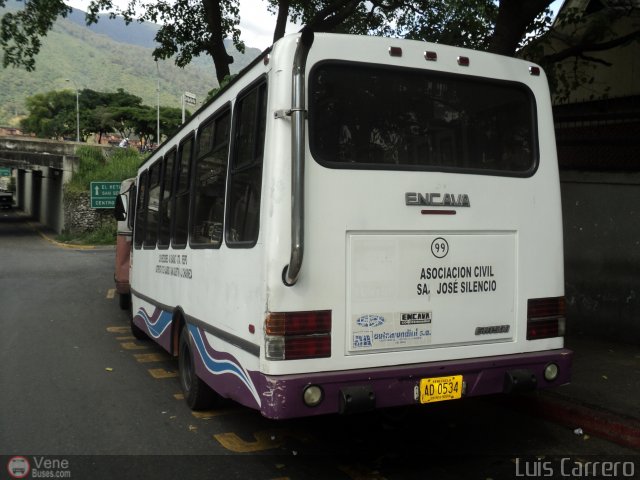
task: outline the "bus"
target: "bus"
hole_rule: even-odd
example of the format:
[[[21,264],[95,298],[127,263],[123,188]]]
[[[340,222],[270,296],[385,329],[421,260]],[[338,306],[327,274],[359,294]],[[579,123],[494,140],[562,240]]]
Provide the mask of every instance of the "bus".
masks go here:
[[[544,70],[528,61],[419,41],[302,31],[280,39],[199,109],[139,167],[130,276],[133,333],[146,335],[177,358],[181,386],[189,408],[204,410],[228,398],[273,419],[356,412],[556,387],[570,381],[572,352],[564,347],[565,317],[561,199],[550,96]]]
[[[134,197],[135,185],[135,177],[122,181],[119,192],[119,196],[123,199],[119,203],[119,208],[116,217],[120,218],[117,222],[116,244],[114,274],[114,279],[116,290],[118,295],[120,308],[124,310],[129,309],[131,305],[130,296],[129,271],[130,255],[132,247],[133,215],[127,216],[127,212],[131,210]]]

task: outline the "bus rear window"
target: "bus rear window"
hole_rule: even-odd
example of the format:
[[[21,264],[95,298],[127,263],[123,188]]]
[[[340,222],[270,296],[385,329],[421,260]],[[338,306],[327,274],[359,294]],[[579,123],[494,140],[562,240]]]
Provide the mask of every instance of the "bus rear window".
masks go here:
[[[527,176],[535,171],[538,159],[535,102],[532,92],[523,84],[422,70],[397,69],[349,63],[327,62],[318,65],[312,70],[309,88],[309,124],[311,153],[317,161],[328,167],[421,170]]]

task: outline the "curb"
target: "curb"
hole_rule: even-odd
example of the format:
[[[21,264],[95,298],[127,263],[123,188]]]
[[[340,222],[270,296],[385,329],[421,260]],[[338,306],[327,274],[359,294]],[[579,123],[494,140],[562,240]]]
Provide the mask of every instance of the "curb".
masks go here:
[[[55,240],[48,236],[39,229],[36,225],[31,222],[28,222],[28,225],[40,235],[43,239],[52,244],[60,248],[76,249],[81,250],[92,250],[96,247],[92,245],[68,244],[59,242]]]
[[[571,400],[546,395],[532,398],[523,398],[522,404],[532,413],[540,417],[574,429],[580,428],[585,433],[605,439],[625,447],[640,451],[640,420],[601,409],[597,407],[583,404]]]

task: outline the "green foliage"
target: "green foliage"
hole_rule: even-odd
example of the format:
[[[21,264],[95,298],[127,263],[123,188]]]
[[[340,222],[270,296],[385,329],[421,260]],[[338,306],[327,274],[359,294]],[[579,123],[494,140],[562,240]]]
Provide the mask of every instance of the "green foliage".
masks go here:
[[[194,92],[199,99],[204,99],[208,91],[217,84],[210,59],[199,58],[183,69],[176,66],[170,61],[159,61],[157,67],[152,58],[152,49],[116,42],[105,36],[96,34],[86,27],[81,27],[66,19],[57,22],[47,36],[42,38],[42,48],[36,59],[36,69],[32,72],[14,68],[0,69],[0,125],[17,124],[11,120],[26,113],[25,97],[54,90],[67,90],[72,94],[75,108],[75,94],[74,81],[80,91],[91,90],[102,92],[116,92],[118,88],[125,88],[127,92],[142,99],[143,104],[157,106],[158,80],[160,89],[160,104],[177,108],[181,105],[181,96],[184,91]],[[253,59],[258,51],[253,49],[250,58],[244,59],[237,57],[234,68],[241,68]],[[81,128],[87,119],[81,116]],[[75,129],[75,112],[73,123]]]
[[[76,121],[75,117],[76,101],[74,93],[66,91],[58,92],[53,91],[45,93],[39,94],[27,98],[26,105],[31,114],[22,120],[21,124],[23,129],[44,138],[56,138],[74,134],[76,129]]]
[[[92,134],[97,134],[100,140],[103,135],[117,131],[123,137],[130,137],[137,134],[145,144],[154,139],[158,144],[157,131],[158,112],[162,128],[160,133],[166,136],[175,132],[182,123],[181,108],[161,107],[157,112],[157,107],[151,107],[142,104],[142,99],[121,89],[114,93],[107,93],[86,89],[79,92],[79,109],[81,137],[85,139]],[[26,103],[30,114],[21,120],[22,129],[43,138],[58,138],[67,135],[75,138],[76,126],[76,104],[75,95],[67,91],[54,91],[28,97]]]
[[[426,0],[413,2],[418,8],[404,9],[396,9],[389,13],[388,18],[393,19],[390,33],[395,36],[481,50],[487,50],[494,30],[498,12],[498,4],[492,0],[450,0],[446,2],[435,2]]]
[[[91,181],[121,181],[135,176],[139,166],[143,160],[140,154],[136,150],[125,148],[113,148],[107,151],[105,156],[103,149],[99,147],[88,147],[80,147],[77,152],[79,159],[79,166],[78,170],[74,175],[71,181],[65,186],[66,194],[70,194],[89,191]]]
[[[228,75],[220,82],[220,86],[213,89],[208,92],[207,97],[207,101],[211,100],[214,97],[230,83],[237,75],[238,74],[234,74],[232,75]]]
[[[24,2],[24,7],[14,12],[7,12],[0,21],[0,45],[4,51],[3,66],[23,67],[28,71],[35,70],[35,56],[40,50],[42,44],[41,39],[52,27],[58,16],[66,17],[72,9],[61,0],[49,0],[45,2],[34,1]],[[4,7],[6,1],[2,1],[0,6]]]
[[[56,241],[63,243],[85,245],[114,245],[116,240],[117,226],[115,219],[109,219],[104,221],[100,226],[90,232],[83,233],[73,232],[64,232],[56,237]]]

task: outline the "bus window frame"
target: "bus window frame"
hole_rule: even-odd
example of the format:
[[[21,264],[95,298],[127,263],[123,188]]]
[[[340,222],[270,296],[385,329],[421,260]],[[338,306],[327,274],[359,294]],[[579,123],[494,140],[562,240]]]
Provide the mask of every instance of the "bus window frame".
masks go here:
[[[154,240],[153,243],[147,242],[148,234],[148,224],[150,209],[149,210],[150,205],[149,204],[151,189],[158,186],[159,192],[159,198],[161,198],[164,166],[164,157],[159,157],[146,170],[148,174],[146,190],[145,219],[144,239],[141,247],[145,250],[152,250],[157,248],[158,233],[159,225],[159,212],[160,204],[158,204],[158,208]],[[151,185],[152,171],[156,166],[160,170],[158,174],[158,184]]]
[[[174,176],[177,153],[177,146],[173,146],[163,157],[163,162],[160,198],[159,210],[158,215],[159,215],[157,239],[156,245],[158,249],[165,250],[169,248],[171,244],[171,233],[172,217],[169,215],[172,213],[171,206],[174,194],[174,186],[175,180]],[[165,222],[161,222],[165,213],[164,209],[168,210],[167,241],[166,243],[160,243],[161,228]],[[166,206],[163,204],[166,191],[167,179],[169,173],[169,197],[166,202]],[[167,166],[168,162],[171,157],[173,157],[173,161],[171,165],[171,172],[167,172]]]
[[[178,144],[176,160],[179,162],[180,168],[176,168],[174,163],[174,185],[173,189],[174,193],[171,202],[171,248],[176,249],[185,249],[189,244],[189,227],[190,221],[189,217],[191,200],[191,171],[193,164],[194,152],[196,141],[195,129],[186,134]],[[186,236],[184,243],[176,243],[176,223],[177,217],[176,213],[177,201],[179,196],[186,196],[188,204],[186,211],[187,213]],[[188,168],[187,175],[187,186],[185,192],[178,190],[181,170],[183,164],[182,159],[182,150],[185,144],[192,140],[192,144],[189,157],[185,162]]]
[[[262,185],[264,181],[264,160],[267,135],[268,117],[269,85],[268,79],[266,74],[262,74],[255,79],[235,96],[230,137],[229,165],[228,165],[226,194],[227,198],[225,208],[224,240],[227,247],[232,248],[245,249],[252,248],[257,244],[260,235],[262,202],[263,190]],[[249,240],[237,241],[231,240],[230,224],[231,206],[232,202],[229,201],[232,187],[232,178],[234,174],[250,169],[258,164],[255,150],[259,142],[254,143],[253,159],[250,163],[239,166],[238,168],[237,164],[238,147],[237,142],[239,133],[238,118],[239,112],[238,103],[250,95],[253,91],[257,92],[259,98],[259,89],[264,85],[264,104],[265,106],[263,118],[264,122],[264,135],[262,139],[262,154],[259,159],[260,165],[260,202],[258,212],[258,225],[255,239]],[[259,111],[256,111],[256,120],[259,115]],[[256,128],[260,124],[256,122]]]
[[[137,180],[137,176],[136,179],[129,189],[128,202],[127,225],[130,231],[133,232],[135,223],[136,213],[137,191],[137,186],[136,182]]]
[[[148,169],[146,169],[138,175],[138,180],[135,220],[133,234],[133,241],[134,249],[141,250],[143,249],[144,241],[144,237],[146,230],[146,204],[148,196]],[[138,240],[139,236],[141,236],[140,242]],[[140,208],[138,212],[138,207]]]
[[[228,194],[230,163],[230,146],[232,141],[233,113],[232,103],[229,101],[223,104],[213,113],[199,124],[196,134],[196,151],[192,152],[192,163],[190,173],[190,196],[189,223],[189,233],[188,244],[191,249],[219,249],[225,242],[224,230],[226,222],[227,194]],[[223,212],[222,224],[223,234],[218,245],[214,244],[198,243],[193,243],[191,233],[194,229],[196,201],[195,203],[196,190],[195,186],[197,167],[198,161],[206,154],[213,153],[218,126],[218,120],[228,113],[229,116],[229,133],[226,144],[226,158],[223,201]],[[206,152],[201,155],[199,133],[202,126],[207,126],[212,123],[214,124],[213,133]]]

